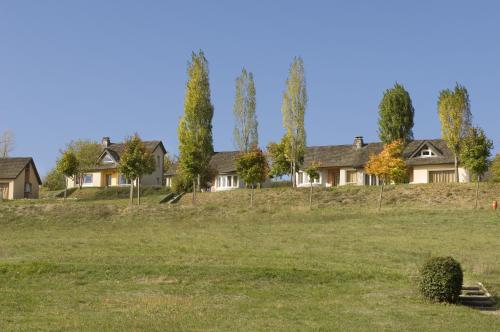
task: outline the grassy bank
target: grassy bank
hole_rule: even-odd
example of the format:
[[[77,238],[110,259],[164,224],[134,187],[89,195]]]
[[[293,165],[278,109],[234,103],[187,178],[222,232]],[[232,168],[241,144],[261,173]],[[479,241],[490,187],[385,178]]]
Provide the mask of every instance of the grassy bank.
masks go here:
[[[0,203],[0,330],[190,330],[207,331],[264,330],[281,331],[326,330],[394,330],[427,331],[456,330],[460,331],[500,329],[500,316],[482,313],[463,307],[428,303],[419,297],[416,287],[418,267],[429,255],[451,255],[462,263],[467,281],[481,281],[496,295],[500,290],[500,218],[487,208],[493,196],[499,192],[497,187],[489,187],[481,197],[481,208],[478,212],[469,208],[473,198],[465,195],[474,187],[434,187],[400,187],[389,189],[383,213],[375,212],[377,188],[345,188],[335,191],[316,191],[314,210],[308,210],[307,190],[274,189],[257,191],[255,209],[248,209],[248,191],[199,195],[199,203],[193,207],[188,196],[177,205],[159,205],[152,198],[137,208],[128,208],[126,199]],[[449,198],[451,203],[438,201],[438,197]],[[402,195],[406,190],[411,199]]]

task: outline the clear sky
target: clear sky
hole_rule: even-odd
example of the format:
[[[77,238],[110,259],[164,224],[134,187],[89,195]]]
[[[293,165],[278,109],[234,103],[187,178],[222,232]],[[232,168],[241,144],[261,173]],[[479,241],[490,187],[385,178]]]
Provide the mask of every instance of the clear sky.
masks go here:
[[[215,110],[213,123],[215,150],[230,150],[234,148],[232,137],[233,120],[232,113],[235,79],[243,66],[254,73],[257,92],[257,109],[261,147],[283,135],[280,110],[282,94],[289,66],[294,56],[302,56],[305,63],[309,101],[306,117],[307,140],[309,145],[350,144],[356,135],[363,135],[367,141],[377,141],[378,105],[384,90],[399,82],[410,92],[416,112],[414,132],[416,138],[435,138],[441,136],[436,104],[439,91],[460,82],[468,88],[475,122],[499,145],[500,47],[500,1],[351,1],[106,1],[48,1],[0,0],[0,132],[10,127],[16,135],[14,156],[33,156],[42,175],[55,164],[60,149],[73,139],[82,138],[100,140],[102,136],[110,136],[112,141],[119,141],[136,131],[145,139],[162,139],[168,151],[177,152],[177,122],[182,113],[187,63],[193,50],[203,49],[209,62],[212,99]]]

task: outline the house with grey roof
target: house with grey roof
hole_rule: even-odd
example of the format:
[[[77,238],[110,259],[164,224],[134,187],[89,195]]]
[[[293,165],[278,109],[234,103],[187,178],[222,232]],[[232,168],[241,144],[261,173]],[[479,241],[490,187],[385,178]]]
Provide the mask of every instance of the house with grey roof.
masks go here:
[[[120,159],[125,147],[125,143],[112,143],[109,137],[102,138],[102,152],[93,168],[83,175],[82,179],[76,178],[67,178],[68,184],[68,188],[79,187],[81,182],[81,187],[99,187],[122,186],[129,186],[130,182],[118,170]],[[153,155],[155,162],[155,170],[150,174],[145,175],[141,177],[140,184],[146,186],[161,186],[163,178],[163,168],[164,158],[166,151],[162,141],[155,140],[153,141],[144,141],[145,146]]]
[[[212,180],[207,185],[207,189],[213,192],[230,190],[245,187],[245,185],[238,175],[236,169],[236,159],[240,152],[238,151],[221,151],[219,152],[214,152],[210,161],[210,167],[214,174]],[[178,163],[174,163],[165,173],[165,179],[166,186],[171,187],[173,178],[177,173]]]
[[[379,154],[383,148],[383,143],[379,142],[373,143],[365,143],[362,136],[355,137],[354,144],[343,145],[313,146],[306,148],[303,167],[296,175],[295,179],[298,187],[310,187],[309,179],[304,170],[314,163],[319,164],[320,179],[314,180],[313,185],[327,187],[347,185],[379,185],[378,177],[365,173],[364,168],[371,155]],[[429,140],[414,140],[407,145],[403,153],[403,157],[409,169],[409,183],[442,183],[455,182],[454,155],[442,139],[431,139]],[[463,167],[459,167],[459,176],[460,182],[469,182],[469,173]]]
[[[0,200],[7,200],[23,198],[38,198],[39,192],[39,187],[42,183],[41,179],[35,165],[34,160],[30,157],[16,157],[14,158],[0,158]]]

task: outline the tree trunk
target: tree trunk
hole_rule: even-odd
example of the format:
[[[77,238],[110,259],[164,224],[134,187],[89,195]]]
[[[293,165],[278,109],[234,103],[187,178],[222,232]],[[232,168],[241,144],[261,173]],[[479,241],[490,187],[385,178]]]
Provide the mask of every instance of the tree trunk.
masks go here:
[[[456,154],[455,155],[454,159],[455,171],[455,180],[458,184],[459,183],[459,179],[458,164],[458,158]]]
[[[382,199],[383,194],[384,186],[385,185],[383,181],[382,183],[379,197],[378,207],[378,211],[381,211]]]
[[[67,196],[67,183],[68,181],[66,175],[65,178],[65,183],[64,196],[64,200],[66,200]]]
[[[309,206],[311,210],[312,208],[312,201],[313,185],[311,181],[310,185],[310,189],[309,202]]]
[[[137,180],[137,202],[139,206],[140,204],[140,177],[138,177]]]
[[[130,197],[129,204],[132,205],[133,203],[133,189],[134,185],[132,180],[130,180]]]
[[[475,209],[479,208],[478,207],[478,203],[479,189],[479,184],[480,178],[478,174],[477,179],[476,191],[475,200]]]
[[[79,181],[79,189],[82,189],[83,181],[83,175],[81,174],[78,175]]]
[[[193,179],[192,197],[192,203],[195,204],[196,202],[196,181],[197,180]]]
[[[296,187],[295,186],[295,180],[294,173],[293,162],[290,162],[290,177],[292,188]]]
[[[201,179],[200,174],[198,174],[197,179],[197,191],[201,191],[201,185],[200,187]]]
[[[251,196],[250,205],[252,209],[253,206],[253,198],[254,190],[254,186],[252,183],[251,190]]]

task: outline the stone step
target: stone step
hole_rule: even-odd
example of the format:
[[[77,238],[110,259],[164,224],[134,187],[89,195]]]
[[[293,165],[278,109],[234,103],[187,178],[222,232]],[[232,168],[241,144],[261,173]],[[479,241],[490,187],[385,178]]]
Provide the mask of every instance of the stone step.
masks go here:
[[[477,283],[476,285],[467,285],[462,287],[462,293],[459,297],[459,302],[463,305],[480,310],[489,310],[493,311],[496,310],[496,302],[495,300],[481,283]]]
[[[465,295],[460,295],[459,298],[460,300],[473,301],[490,301],[492,300],[491,296],[483,295],[473,295],[469,296]]]
[[[485,295],[485,292],[483,291],[462,291],[462,295],[468,296],[479,295]]]

